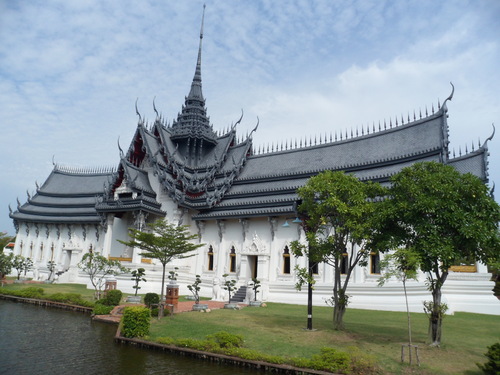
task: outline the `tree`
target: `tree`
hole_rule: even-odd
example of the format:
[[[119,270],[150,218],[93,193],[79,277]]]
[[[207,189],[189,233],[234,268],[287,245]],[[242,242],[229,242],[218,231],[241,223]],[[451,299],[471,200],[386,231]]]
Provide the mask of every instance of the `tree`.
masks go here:
[[[132,271],[132,273],[131,273],[133,277],[130,279],[132,280],[136,283],[135,284],[133,287],[135,290],[135,294],[133,295],[137,296],[138,290],[138,289],[142,288],[138,286],[141,281],[146,282],[148,281],[144,278],[145,274],[145,269],[143,268],[139,268],[136,270]]]
[[[3,288],[3,283],[6,276],[7,275],[11,272],[12,268],[12,266],[13,254],[6,254],[2,252],[4,251],[0,251],[0,282]]]
[[[195,304],[199,304],[200,299],[199,292],[201,289],[201,287],[199,286],[202,282],[201,277],[200,275],[196,275],[196,278],[194,283],[190,285],[187,286],[187,287],[191,292],[192,293],[195,300]]]
[[[388,249],[407,248],[416,253],[420,260],[420,267],[427,277],[427,284],[433,299],[425,304],[429,314],[429,329],[432,346],[439,346],[441,342],[441,333],[442,321],[446,307],[442,302],[442,288],[447,278],[449,268],[459,260],[478,261],[487,264],[498,262],[500,255],[500,238],[497,225],[500,220],[500,207],[491,196],[486,185],[478,178],[470,174],[461,174],[450,166],[432,162],[414,164],[404,169],[393,177],[389,197],[381,206],[378,232],[374,242],[375,247]]]
[[[14,238],[10,236],[5,232],[0,232],[0,252],[2,252],[9,242],[11,242]]]
[[[146,230],[143,231],[132,228],[129,229],[129,233],[130,241],[123,241],[119,240],[119,242],[129,246],[138,248],[142,250],[140,255],[159,260],[163,268],[160,301],[163,301],[166,265],[174,259],[181,259],[190,257],[197,254],[188,254],[205,244],[197,244],[189,242],[198,238],[198,235],[190,235],[187,226],[179,226],[166,222],[162,218],[152,223],[148,224]],[[160,316],[163,316],[163,303],[160,303]]]
[[[257,301],[257,294],[259,293],[259,289],[261,286],[261,282],[256,278],[252,278],[252,280],[253,284],[251,285],[254,293],[254,301]]]
[[[23,268],[24,276],[25,278],[27,273],[33,266],[33,262],[30,257],[26,258],[25,258],[23,262]]]
[[[231,293],[236,290],[236,280],[232,279],[228,279],[226,278],[230,275],[229,274],[226,274],[222,275],[224,279],[223,288],[224,289],[228,291],[228,303],[231,303]]]
[[[17,272],[17,280],[20,280],[20,276],[25,266],[25,258],[21,255],[15,255],[13,259],[12,260],[12,268],[14,268]]]
[[[115,276],[130,271],[125,267],[123,267],[119,261],[108,259],[97,252],[89,251],[88,253],[84,254],[81,260],[78,264],[78,267],[84,272],[89,275],[90,280],[95,290],[95,299],[100,299],[103,285],[104,286],[106,277],[113,275]]]
[[[298,194],[302,201],[299,207],[299,212],[305,219],[304,228],[308,245],[304,246],[296,242],[292,243],[292,249],[295,255],[301,256],[306,255],[311,262],[323,262],[333,267],[334,275],[333,296],[330,302],[334,306],[333,318],[334,328],[339,330],[344,328],[343,318],[349,301],[347,290],[352,272],[357,265],[366,265],[370,251],[366,246],[366,241],[371,237],[373,230],[372,222],[375,218],[375,198],[384,194],[386,190],[378,184],[370,182],[361,182],[355,176],[339,172],[325,171],[309,179],[306,185],[298,189]],[[303,270],[298,275],[311,275]]]
[[[47,262],[47,267],[49,271],[49,273],[48,280],[50,281],[51,280],[53,275],[56,268],[56,262],[52,260],[51,260]]]
[[[383,276],[379,278],[379,286],[383,286],[389,279],[394,277],[402,282],[404,291],[407,314],[408,330],[408,336],[409,362],[412,363],[412,346],[411,323],[411,318],[409,308],[406,285],[406,281],[410,279],[418,280],[418,270],[419,260],[418,255],[406,248],[396,249],[395,252],[386,256],[381,262],[380,266],[383,271]]]

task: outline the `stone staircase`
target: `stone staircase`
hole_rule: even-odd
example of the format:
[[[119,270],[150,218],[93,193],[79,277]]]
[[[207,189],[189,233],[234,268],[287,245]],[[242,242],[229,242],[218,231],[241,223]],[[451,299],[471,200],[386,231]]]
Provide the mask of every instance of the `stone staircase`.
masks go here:
[[[235,294],[231,296],[230,301],[230,303],[241,303],[245,301],[246,297],[247,290],[247,286],[241,286],[236,292]]]

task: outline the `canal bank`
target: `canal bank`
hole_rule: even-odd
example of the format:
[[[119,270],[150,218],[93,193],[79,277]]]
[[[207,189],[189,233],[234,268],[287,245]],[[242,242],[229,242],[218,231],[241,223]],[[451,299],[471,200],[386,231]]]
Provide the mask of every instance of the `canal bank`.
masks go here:
[[[286,365],[275,364],[258,361],[247,360],[236,357],[184,348],[168,345],[161,344],[139,339],[133,339],[122,337],[119,328],[114,335],[114,341],[119,344],[164,353],[207,362],[214,364],[233,366],[250,371],[264,371],[282,374],[303,375],[303,374],[326,375],[332,373],[321,371],[304,369]],[[42,307],[51,307],[57,309],[90,314],[93,308],[65,304],[57,302],[19,297],[4,295],[0,295],[0,299],[13,302],[17,302]],[[119,323],[119,318],[120,314],[115,314],[97,320],[107,323]],[[187,307],[193,304],[189,302],[182,302],[176,312],[184,312],[189,311]],[[210,308],[220,308],[220,305],[214,305]],[[123,306],[117,306],[116,310],[123,309]]]
[[[205,361],[199,361],[189,357],[151,350],[131,345],[123,345],[115,343],[116,326],[91,320],[88,315],[80,312],[68,310],[45,308],[29,303],[18,303],[0,298],[0,330],[1,334],[0,347],[0,373],[22,375],[42,374],[61,375],[96,375],[109,374],[132,375],[191,375],[197,373],[207,375],[227,375],[256,374],[255,370],[222,365]]]

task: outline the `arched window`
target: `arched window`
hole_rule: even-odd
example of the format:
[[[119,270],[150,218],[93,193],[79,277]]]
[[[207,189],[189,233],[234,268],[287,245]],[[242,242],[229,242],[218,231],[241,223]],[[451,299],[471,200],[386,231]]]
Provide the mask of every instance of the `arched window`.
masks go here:
[[[349,254],[345,253],[341,255],[343,256],[342,257],[340,263],[340,270],[341,274],[347,274],[349,264],[348,261],[348,255]]]
[[[380,258],[379,253],[371,253],[370,256],[370,268],[371,274],[380,274]]]
[[[283,253],[283,274],[290,274],[290,254],[288,246],[285,246]]]
[[[214,257],[213,248],[210,244],[208,251],[208,271],[213,271],[214,267]]]
[[[229,268],[229,272],[236,272],[236,255],[234,245],[233,247],[232,245],[231,250],[229,255],[230,257],[229,262],[230,260]]]

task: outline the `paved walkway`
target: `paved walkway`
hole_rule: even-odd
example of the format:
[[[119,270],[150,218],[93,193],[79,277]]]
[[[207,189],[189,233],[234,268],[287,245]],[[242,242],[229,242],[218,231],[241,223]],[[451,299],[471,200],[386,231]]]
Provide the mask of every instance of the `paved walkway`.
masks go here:
[[[124,308],[128,306],[145,306],[141,304],[124,304],[116,307],[112,310],[110,315],[103,315],[95,316],[94,319],[100,321],[111,323],[119,323],[123,314]],[[174,314],[178,313],[187,312],[191,312],[194,301],[185,301],[183,302],[179,302],[177,306],[174,309]],[[200,301],[200,303],[208,305],[208,309],[212,310],[217,309],[223,308],[227,302],[224,302],[208,300],[209,301]],[[241,304],[239,306],[245,306],[247,305]]]

